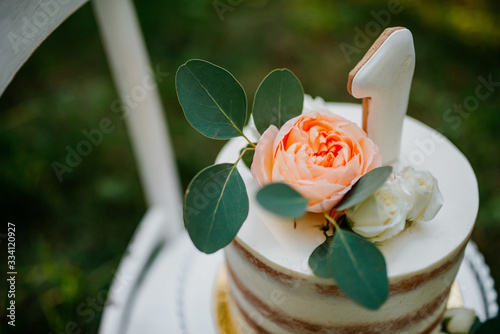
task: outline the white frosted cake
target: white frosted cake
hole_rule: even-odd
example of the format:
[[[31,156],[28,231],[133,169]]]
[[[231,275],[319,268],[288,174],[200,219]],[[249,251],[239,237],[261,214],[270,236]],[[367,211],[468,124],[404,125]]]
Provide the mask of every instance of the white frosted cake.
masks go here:
[[[436,131],[406,115],[415,59],[412,34],[406,28],[394,27],[385,30],[349,75],[347,89],[354,97],[362,99],[362,104],[325,103],[322,99],[305,96],[299,80],[287,69],[275,69],[262,81],[255,95],[250,126],[244,127],[248,114],[245,91],[230,73],[218,66],[202,60],[190,60],[180,67],[176,75],[177,93],[187,119],[193,127],[208,137],[216,139],[231,139],[221,152],[215,165],[205,168],[194,177],[187,189],[184,201],[184,223],[191,239],[199,250],[209,254],[224,248],[225,263],[216,287],[216,317],[220,334],[267,333],[275,334],[304,333],[438,333],[451,289],[474,225],[478,208],[477,182],[470,164],[454,145]]]
[[[224,249],[230,291],[229,306],[230,316],[238,333],[430,333],[438,331],[453,281],[462,260],[464,251],[474,225],[478,208],[478,195],[477,182],[470,164],[457,148],[439,133],[414,119],[406,116],[403,125],[399,164],[412,166],[416,169],[430,171],[438,181],[441,192],[445,200],[442,208],[434,219],[412,225],[396,236],[376,244],[385,258],[390,286],[389,298],[377,311],[370,310],[356,304],[339,290],[333,279],[326,279],[315,276],[308,264],[309,255],[326,239],[320,227],[324,222],[324,215],[310,213],[298,220],[280,218],[262,209],[254,198],[259,187],[255,182],[249,169],[240,161],[238,168],[247,188],[250,205],[249,215],[234,241]],[[314,109],[324,109],[361,125],[362,114],[360,105],[333,103],[325,103],[320,99],[313,100],[307,97],[305,103]],[[247,143],[242,137],[230,141],[223,149],[218,158],[218,162],[234,162]],[[247,135],[252,139],[257,139],[251,129],[246,129]]]

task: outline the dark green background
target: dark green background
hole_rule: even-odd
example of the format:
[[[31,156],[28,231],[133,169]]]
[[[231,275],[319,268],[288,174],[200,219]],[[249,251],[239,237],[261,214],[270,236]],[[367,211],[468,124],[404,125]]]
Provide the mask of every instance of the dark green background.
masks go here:
[[[87,4],[67,21],[35,52],[0,99],[0,213],[4,226],[9,221],[16,224],[17,268],[17,323],[9,332],[30,333],[62,333],[67,321],[75,321],[84,334],[96,332],[102,313],[102,299],[133,232],[146,209],[124,123],[110,106],[117,96],[112,84],[91,7]],[[242,0],[220,19],[212,1],[191,0],[187,1],[140,1],[136,5],[153,66],[171,74],[159,84],[184,188],[195,173],[213,161],[223,142],[207,139],[191,128],[185,120],[175,94],[174,75],[177,67],[192,58],[202,58],[228,69],[240,81],[251,98],[261,80],[273,69],[287,67],[299,77],[306,93],[333,101],[356,102],[346,91],[347,75],[375,39],[371,37],[350,60],[343,56],[340,45],[346,43],[355,46],[356,35],[364,31],[368,22],[380,27],[373,14],[388,9],[388,1],[338,1],[298,0],[288,1]],[[500,141],[496,132],[500,125],[500,86],[472,112],[451,122],[442,117],[455,104],[461,105],[467,97],[474,96],[479,76],[492,76],[493,81],[500,81],[500,31],[496,26],[500,20],[500,3],[495,1],[448,1],[424,4],[418,1],[401,1],[402,12],[391,15],[388,26],[407,26],[413,33],[417,58],[408,114],[440,130],[468,157],[478,176],[481,205],[473,238],[483,253],[495,279],[500,282],[500,242]],[[81,131],[97,128],[103,117],[110,118],[116,126],[81,164],[59,182],[51,166],[54,161],[64,162],[67,145],[74,148],[84,137]],[[6,326],[5,311],[6,294],[2,283],[0,293],[2,326]],[[1,254],[5,254],[6,240],[1,238]],[[86,310],[85,317],[76,312],[79,307]]]

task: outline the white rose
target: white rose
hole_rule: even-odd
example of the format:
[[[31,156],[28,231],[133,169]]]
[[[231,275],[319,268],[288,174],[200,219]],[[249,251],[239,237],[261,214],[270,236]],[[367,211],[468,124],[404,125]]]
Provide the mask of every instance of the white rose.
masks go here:
[[[439,189],[437,181],[432,175],[431,173],[424,171],[415,171],[412,167],[407,167],[401,171],[399,180],[410,194],[413,200],[413,203],[409,212],[407,219],[411,221],[428,221],[434,218],[441,208],[443,204],[443,197]]]
[[[385,240],[394,236],[401,232],[405,227],[407,215],[411,205],[407,199],[407,195],[403,194],[398,186],[393,182],[386,182],[376,192],[363,202],[351,208],[346,211],[346,216],[353,231],[364,237],[368,238],[372,241],[376,242]]]

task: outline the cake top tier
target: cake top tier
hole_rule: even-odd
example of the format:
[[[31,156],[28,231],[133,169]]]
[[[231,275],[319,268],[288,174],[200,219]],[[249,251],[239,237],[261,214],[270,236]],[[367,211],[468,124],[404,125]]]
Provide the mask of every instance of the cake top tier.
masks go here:
[[[424,270],[431,265],[438,264],[451,253],[464,246],[470,236],[476,218],[478,207],[478,195],[477,182],[473,171],[468,161],[458,149],[439,133],[414,119],[406,116],[403,126],[400,160],[400,166],[412,165],[415,169],[430,171],[436,178],[444,198],[444,205],[436,217],[430,221],[414,224],[395,237],[378,244],[386,260],[389,278],[393,278],[417,273]],[[294,223],[293,219],[280,218],[262,209],[255,201],[255,194],[259,187],[254,181],[248,168],[241,161],[238,167],[248,191],[250,203],[249,215],[238,234],[238,241],[252,248],[256,255],[265,260],[271,265],[303,275],[310,279],[321,281],[322,279],[315,277],[308,265],[309,256],[316,247],[324,241],[324,235],[320,227],[324,222],[324,217],[320,214],[308,214]],[[352,104],[325,103],[320,99],[313,100],[306,96],[305,110],[324,110],[344,117],[361,125],[361,106]],[[245,139],[239,138],[230,141],[220,153],[217,162],[234,162],[237,158],[241,148],[246,147]],[[250,139],[258,138],[250,127],[245,132]]]

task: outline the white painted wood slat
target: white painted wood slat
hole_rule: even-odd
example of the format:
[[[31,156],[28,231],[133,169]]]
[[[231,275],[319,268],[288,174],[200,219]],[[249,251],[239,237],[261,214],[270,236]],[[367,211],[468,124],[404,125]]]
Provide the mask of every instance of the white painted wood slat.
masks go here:
[[[0,97],[10,82],[21,67],[44,40],[67,18],[88,0],[0,0]]]

